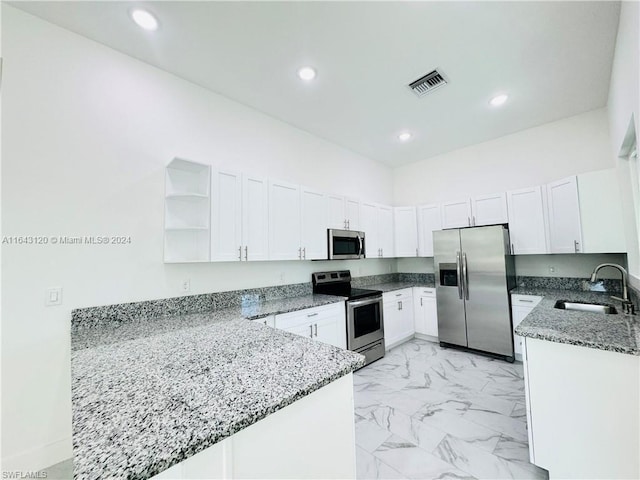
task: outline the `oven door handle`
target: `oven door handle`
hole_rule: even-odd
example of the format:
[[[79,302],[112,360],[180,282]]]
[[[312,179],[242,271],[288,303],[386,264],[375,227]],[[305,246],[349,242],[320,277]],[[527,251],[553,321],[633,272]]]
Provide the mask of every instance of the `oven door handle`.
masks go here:
[[[377,303],[382,301],[382,297],[378,296],[379,297],[375,297],[367,299],[354,301],[348,301],[348,305],[351,307],[356,307],[369,304]]]

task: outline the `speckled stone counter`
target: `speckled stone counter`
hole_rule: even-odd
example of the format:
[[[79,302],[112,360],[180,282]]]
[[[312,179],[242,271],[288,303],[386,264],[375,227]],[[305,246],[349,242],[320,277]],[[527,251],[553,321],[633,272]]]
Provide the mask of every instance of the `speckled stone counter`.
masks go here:
[[[148,478],[180,462],[363,365],[365,359],[361,355],[247,320],[336,302],[344,298],[316,295],[308,295],[209,312],[135,319],[128,322],[102,322],[92,328],[76,328],[73,335],[72,382],[74,478]]]
[[[542,301],[532,310],[516,328],[515,332],[521,336],[615,352],[633,355],[640,355],[640,317],[622,314],[621,302],[611,298],[609,293],[575,291],[567,290],[546,290],[534,288],[516,288],[510,293],[525,295],[537,295],[543,297]],[[616,307],[618,314],[606,314],[557,309],[553,307],[557,300],[570,300],[586,302],[610,304]]]
[[[435,284],[427,282],[416,282],[399,281],[395,282],[388,282],[376,284],[368,285],[367,284],[366,288],[377,290],[381,290],[382,292],[386,292],[408,288],[414,287],[435,288]]]

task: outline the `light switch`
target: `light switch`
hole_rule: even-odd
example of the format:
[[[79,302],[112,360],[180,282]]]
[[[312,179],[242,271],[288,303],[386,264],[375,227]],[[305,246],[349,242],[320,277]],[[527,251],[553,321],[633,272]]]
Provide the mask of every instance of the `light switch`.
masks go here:
[[[49,306],[62,305],[62,287],[54,287],[46,289],[46,294],[45,305]]]

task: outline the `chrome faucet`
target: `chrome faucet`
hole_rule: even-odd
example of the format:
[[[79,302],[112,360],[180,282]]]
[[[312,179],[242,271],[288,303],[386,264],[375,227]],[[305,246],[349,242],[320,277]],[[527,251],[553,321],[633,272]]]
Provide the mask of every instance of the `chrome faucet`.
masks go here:
[[[633,303],[629,300],[628,295],[627,279],[628,277],[627,271],[621,266],[617,264],[609,263],[604,263],[597,266],[594,270],[591,276],[590,280],[593,284],[597,279],[597,274],[599,270],[605,267],[610,267],[618,269],[621,273],[622,277],[622,283],[623,291],[622,298],[617,297],[612,295],[611,298],[621,301],[623,305],[624,311],[627,313],[634,314],[634,308]]]

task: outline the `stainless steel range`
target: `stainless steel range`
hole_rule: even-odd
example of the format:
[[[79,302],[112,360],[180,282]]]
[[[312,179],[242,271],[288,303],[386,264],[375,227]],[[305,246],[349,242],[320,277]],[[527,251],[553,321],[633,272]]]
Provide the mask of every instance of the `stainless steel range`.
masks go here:
[[[318,272],[312,274],[313,293],[343,296],[348,297],[345,303],[347,328],[347,348],[365,356],[367,364],[383,357],[385,352],[383,318],[382,297],[382,291],[365,289],[352,288],[350,270]]]

